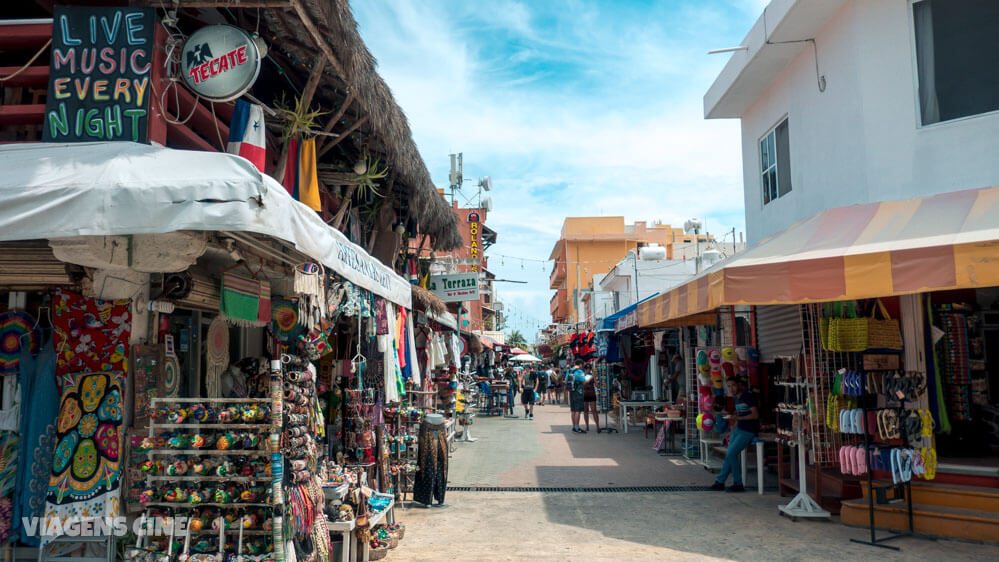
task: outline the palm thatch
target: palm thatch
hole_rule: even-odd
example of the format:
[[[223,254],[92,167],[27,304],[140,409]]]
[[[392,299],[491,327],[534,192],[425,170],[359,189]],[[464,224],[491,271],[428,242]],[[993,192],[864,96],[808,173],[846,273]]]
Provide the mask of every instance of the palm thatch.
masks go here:
[[[440,316],[444,315],[448,312],[444,301],[434,293],[424,288],[417,285],[412,285],[412,296],[414,301],[420,309],[432,312]]]
[[[353,94],[357,106],[368,119],[366,127],[371,132],[370,141],[383,155],[394,173],[396,184],[404,190],[411,215],[417,219],[421,232],[429,234],[433,249],[447,251],[463,245],[456,217],[447,201],[443,198],[432,183],[429,172],[414,142],[407,118],[396,102],[389,87],[376,71],[377,62],[363,42],[347,0],[299,0],[305,11],[331,49],[340,69],[328,69],[316,97],[337,97],[337,102],[342,102],[349,92]],[[274,33],[285,42],[281,45],[303,60],[312,60],[321,50],[294,10],[267,10],[266,21]]]

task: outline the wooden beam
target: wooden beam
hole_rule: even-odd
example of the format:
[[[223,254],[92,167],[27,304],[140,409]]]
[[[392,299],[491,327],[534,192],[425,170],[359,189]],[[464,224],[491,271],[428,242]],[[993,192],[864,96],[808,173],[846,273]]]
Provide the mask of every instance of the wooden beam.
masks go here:
[[[326,59],[323,57],[318,57],[313,67],[307,83],[300,99],[300,105],[307,111],[321,79],[326,65]]]
[[[13,23],[0,26],[0,51],[6,51],[35,48],[36,50],[52,37],[52,22],[43,23],[27,23],[21,24]]]
[[[286,8],[291,6],[290,0],[179,0],[178,4],[180,8],[226,8],[230,9],[249,8]],[[172,9],[175,4],[175,0],[147,0],[147,4],[154,7],[168,9]]]
[[[322,132],[328,134],[332,132],[332,129],[343,116],[353,102],[355,98],[353,91],[350,91],[344,102],[333,117],[329,121]],[[321,152],[325,147],[325,146],[333,137],[322,136],[321,139],[321,146],[317,147]]]
[[[344,72],[343,68],[334,54],[331,48],[316,25],[312,21],[300,0],[291,0],[291,5],[294,9],[302,23],[306,28],[319,48],[326,56],[330,64],[334,70],[346,84],[350,83]]]
[[[338,137],[335,138],[322,149],[317,155],[317,160],[324,155],[361,126],[368,121],[368,117],[366,114],[357,121],[349,128]]]
[[[44,121],[45,108],[45,104],[32,104],[28,105],[6,105],[0,106],[0,125],[42,125]]]
[[[47,87],[49,74],[49,65],[44,66],[35,66],[29,67],[16,76],[2,82],[4,87]],[[10,76],[21,69],[21,67],[10,66],[0,67],[0,77]]]
[[[190,148],[210,152],[219,152],[214,146],[199,136],[195,132],[185,125],[177,124],[167,122],[167,137],[168,143],[185,148]]]
[[[198,132],[206,139],[212,139],[212,144],[217,141],[220,135],[223,144],[227,141],[230,127],[221,122],[217,116],[213,117],[212,110],[196,100],[193,94],[185,88],[176,84],[179,102],[179,107],[175,102],[174,96],[167,95],[167,107],[174,113],[173,117],[180,121],[190,115],[191,117],[188,123],[192,129]],[[216,148],[223,151],[226,146],[221,146]],[[218,127],[216,131],[216,123]],[[193,108],[193,115],[191,114]]]

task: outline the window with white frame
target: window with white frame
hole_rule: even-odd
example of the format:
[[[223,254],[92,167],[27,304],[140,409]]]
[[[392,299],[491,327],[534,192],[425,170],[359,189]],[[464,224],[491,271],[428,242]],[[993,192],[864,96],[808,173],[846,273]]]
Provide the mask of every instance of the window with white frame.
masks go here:
[[[788,121],[786,118],[760,139],[761,179],[763,203],[765,205],[783,196],[791,191]]]
[[[999,0],[919,0],[912,3],[918,86],[917,93],[921,124],[926,125],[999,110],[999,65],[996,61],[999,51]]]

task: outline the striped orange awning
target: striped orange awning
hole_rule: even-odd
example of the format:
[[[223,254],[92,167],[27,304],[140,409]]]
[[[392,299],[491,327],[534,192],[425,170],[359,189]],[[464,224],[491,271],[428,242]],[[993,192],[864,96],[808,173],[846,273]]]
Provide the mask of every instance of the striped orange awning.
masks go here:
[[[880,297],[951,289],[999,286],[999,186],[932,195],[922,198],[856,205],[825,210],[761,242],[736,257],[719,263],[690,281],[638,306],[639,327],[658,327],[682,322],[685,317],[705,313],[726,305],[791,304]]]

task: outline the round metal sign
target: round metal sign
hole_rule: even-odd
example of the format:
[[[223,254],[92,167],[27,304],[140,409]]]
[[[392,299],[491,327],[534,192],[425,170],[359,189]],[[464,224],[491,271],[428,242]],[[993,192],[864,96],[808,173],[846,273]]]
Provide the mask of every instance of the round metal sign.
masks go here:
[[[251,36],[243,30],[229,25],[213,25],[202,28],[189,37],[182,48],[182,70],[184,81],[190,89],[200,96],[213,101],[227,101],[237,98],[251,87],[259,74],[260,66],[260,58],[258,49]]]

